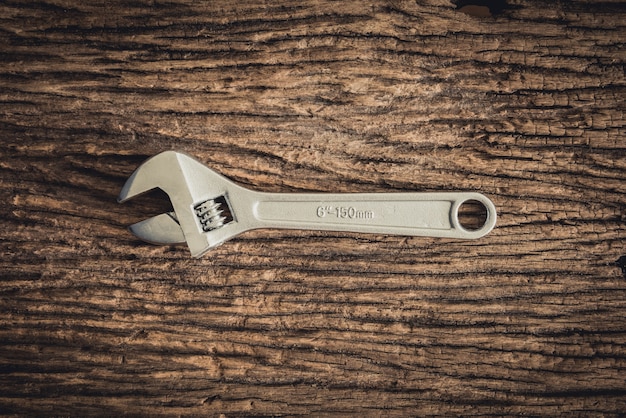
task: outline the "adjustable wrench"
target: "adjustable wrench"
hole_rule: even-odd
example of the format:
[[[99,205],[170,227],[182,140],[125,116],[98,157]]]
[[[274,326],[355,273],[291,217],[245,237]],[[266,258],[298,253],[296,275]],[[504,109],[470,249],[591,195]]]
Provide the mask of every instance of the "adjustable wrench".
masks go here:
[[[158,187],[169,196],[174,210],[142,221],[130,226],[130,231],[142,240],[156,244],[168,244],[187,243],[192,256],[199,257],[209,250],[246,231],[259,228],[275,228],[321,230],[470,239],[480,238],[492,230],[496,222],[496,209],[493,203],[482,194],[470,192],[415,193],[272,193],[253,191],[236,184],[184,153],[167,150],[147,160],[132,174],[123,187],[118,198],[120,203]],[[467,201],[478,201],[486,210],[486,222],[479,229],[466,229],[459,221],[459,207]]]

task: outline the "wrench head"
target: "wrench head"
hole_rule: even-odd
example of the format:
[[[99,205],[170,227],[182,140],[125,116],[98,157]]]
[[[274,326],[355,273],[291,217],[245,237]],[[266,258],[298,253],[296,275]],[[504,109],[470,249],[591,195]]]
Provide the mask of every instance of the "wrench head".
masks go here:
[[[186,242],[193,256],[198,257],[214,247],[241,232],[231,207],[229,195],[238,195],[242,188],[184,153],[173,151],[166,151],[147,160],[132,174],[123,187],[117,201],[121,203],[157,188],[168,194],[175,212],[162,214],[131,225],[130,231],[143,240],[158,244],[170,244]]]

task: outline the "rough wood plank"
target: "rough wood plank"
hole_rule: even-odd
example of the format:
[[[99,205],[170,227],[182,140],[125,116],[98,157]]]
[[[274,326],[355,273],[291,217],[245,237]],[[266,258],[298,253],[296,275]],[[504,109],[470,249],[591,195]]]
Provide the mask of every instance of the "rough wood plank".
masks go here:
[[[84,2],[58,1],[8,1],[0,4],[0,211],[3,227],[0,243],[0,411],[10,415],[277,415],[358,413],[367,415],[488,414],[618,414],[626,409],[626,280],[616,261],[625,254],[625,205],[626,9],[621,1],[508,1],[477,16],[463,7],[493,3],[438,0],[378,2],[192,2],[188,1]],[[500,212],[495,232],[478,242],[319,232],[253,231],[195,261],[183,247],[149,247],[125,232],[126,225],[165,209],[151,200],[120,205],[114,201],[124,180],[145,158],[166,149],[185,150],[243,184],[266,191],[405,191],[478,190],[492,197]]]

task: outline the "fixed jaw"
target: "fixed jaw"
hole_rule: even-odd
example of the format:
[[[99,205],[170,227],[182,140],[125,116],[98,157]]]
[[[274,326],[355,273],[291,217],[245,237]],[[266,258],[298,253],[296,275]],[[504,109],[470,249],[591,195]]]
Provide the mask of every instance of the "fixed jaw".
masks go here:
[[[139,167],[135,170],[125,183],[118,197],[118,202],[121,203],[157,188],[162,190],[172,198],[171,193],[182,187],[186,187],[186,177],[180,162],[179,158],[182,154],[172,151],[166,151],[148,159]]]

